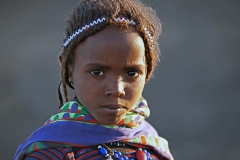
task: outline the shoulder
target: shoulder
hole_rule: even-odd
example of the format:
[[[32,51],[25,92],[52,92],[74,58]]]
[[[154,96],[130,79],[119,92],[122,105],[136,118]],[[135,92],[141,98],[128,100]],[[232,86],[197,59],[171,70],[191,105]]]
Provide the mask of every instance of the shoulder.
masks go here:
[[[57,159],[66,160],[73,159],[73,158],[77,160],[86,159],[100,159],[98,160],[105,158],[100,154],[99,153],[99,149],[98,151],[97,147],[81,147],[83,148],[77,147],[73,147],[75,148],[58,148],[50,149],[38,150],[26,155],[25,154],[24,160],[30,160],[49,159]]]
[[[70,157],[73,153],[73,149],[71,148],[57,148],[53,149],[50,149],[38,150],[26,155],[24,158],[24,160],[47,159],[69,159]]]

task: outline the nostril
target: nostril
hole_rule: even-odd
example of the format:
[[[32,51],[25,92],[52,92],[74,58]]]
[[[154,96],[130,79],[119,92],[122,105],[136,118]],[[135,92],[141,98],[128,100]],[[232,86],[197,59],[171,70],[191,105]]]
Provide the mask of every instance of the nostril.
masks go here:
[[[125,95],[125,91],[124,88],[118,88],[114,89],[109,89],[105,91],[105,95],[107,96],[111,96],[122,97]]]
[[[125,94],[125,92],[121,92],[123,93],[119,94],[119,97],[123,97]]]
[[[125,95],[125,91],[123,90],[121,91],[106,91],[105,94],[107,96],[112,96],[123,97]]]
[[[106,85],[105,95],[108,96],[121,97],[125,95],[125,90],[124,83],[123,81],[118,79],[117,81],[116,79],[114,80],[109,82],[107,86]]]

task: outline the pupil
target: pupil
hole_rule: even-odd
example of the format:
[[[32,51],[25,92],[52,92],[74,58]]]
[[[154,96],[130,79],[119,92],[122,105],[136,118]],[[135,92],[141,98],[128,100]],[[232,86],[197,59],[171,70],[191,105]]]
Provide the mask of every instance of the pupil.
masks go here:
[[[100,75],[101,73],[101,71],[94,71],[92,72],[96,75]]]
[[[135,76],[135,72],[133,71],[131,71],[127,73],[129,74],[127,75],[131,76]]]

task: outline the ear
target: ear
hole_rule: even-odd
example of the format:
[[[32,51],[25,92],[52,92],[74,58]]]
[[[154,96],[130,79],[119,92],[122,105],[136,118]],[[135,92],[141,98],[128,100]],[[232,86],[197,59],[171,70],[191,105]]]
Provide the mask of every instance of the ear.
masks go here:
[[[58,57],[60,64],[62,64],[63,60],[63,56],[60,54]]]
[[[61,50],[58,57],[60,63],[63,68],[63,63],[66,63],[64,62],[63,49],[61,49]],[[68,66],[68,70],[69,82],[73,84],[72,71],[72,66]]]
[[[64,57],[63,56],[63,49],[61,49],[59,53],[59,54],[58,58],[61,65],[63,64]]]

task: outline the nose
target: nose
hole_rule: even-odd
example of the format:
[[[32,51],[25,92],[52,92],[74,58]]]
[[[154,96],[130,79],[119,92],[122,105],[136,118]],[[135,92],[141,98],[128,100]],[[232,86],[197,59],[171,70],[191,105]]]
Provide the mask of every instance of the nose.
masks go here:
[[[105,95],[107,96],[122,97],[125,95],[125,90],[124,83],[123,81],[119,79],[120,80],[112,80],[108,83],[105,91]]]

